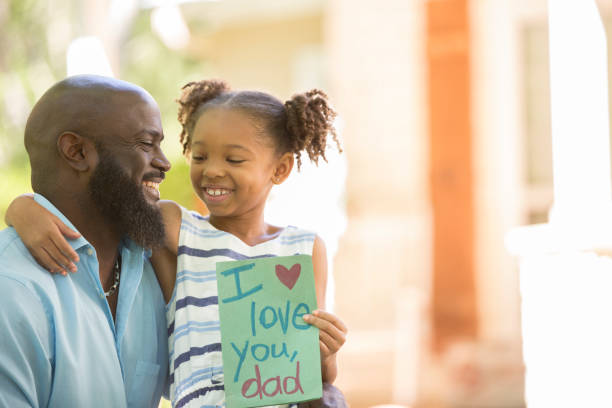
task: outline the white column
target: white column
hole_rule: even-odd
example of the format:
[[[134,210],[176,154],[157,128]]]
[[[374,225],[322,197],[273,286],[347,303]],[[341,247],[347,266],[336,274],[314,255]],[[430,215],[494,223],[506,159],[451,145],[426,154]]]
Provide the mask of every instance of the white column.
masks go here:
[[[553,150],[554,203],[549,224],[525,227],[513,230],[507,235],[507,245],[510,251],[521,257],[520,274],[522,302],[523,349],[526,368],[525,398],[529,408],[568,407],[612,407],[612,324],[612,258],[601,253],[612,253],[612,221],[608,103],[607,55],[605,32],[594,0],[549,0],[552,130]]]
[[[605,33],[595,0],[549,0],[549,22],[552,126],[554,190],[554,203],[550,222],[597,222],[603,216],[609,216],[611,195],[608,103],[607,50]]]

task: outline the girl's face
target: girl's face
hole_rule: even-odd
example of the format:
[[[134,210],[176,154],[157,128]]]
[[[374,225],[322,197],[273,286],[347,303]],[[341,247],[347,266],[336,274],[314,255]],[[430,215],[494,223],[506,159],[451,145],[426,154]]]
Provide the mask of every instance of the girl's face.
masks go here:
[[[278,182],[280,170],[281,181],[289,174],[293,160],[287,171],[286,154],[279,158],[275,152],[272,139],[260,134],[251,119],[243,113],[235,110],[219,108],[213,108],[204,112],[197,121],[192,134],[190,158],[190,175],[194,190],[210,211],[211,217],[242,217],[252,215],[261,218],[268,194],[273,184]]]

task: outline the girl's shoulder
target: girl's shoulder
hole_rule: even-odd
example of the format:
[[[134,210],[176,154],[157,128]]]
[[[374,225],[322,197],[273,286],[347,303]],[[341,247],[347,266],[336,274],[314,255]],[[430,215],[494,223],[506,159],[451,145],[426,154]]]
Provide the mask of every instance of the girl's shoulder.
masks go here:
[[[176,203],[171,202],[174,206],[174,210],[179,217],[182,223],[189,223],[194,225],[200,228],[211,229],[215,229],[208,221],[208,217],[204,216],[198,212],[194,210],[190,210]]]
[[[207,225],[211,225],[210,224],[207,217],[194,210],[189,210],[183,207],[181,207],[181,211],[182,219],[186,220],[190,220],[199,224]]]
[[[179,240],[179,245],[200,246],[205,245],[208,247],[217,246],[215,247],[228,246],[232,246],[232,234],[215,228],[209,221],[208,217],[201,214],[199,212],[181,207],[181,220]]]
[[[276,239],[276,242],[281,246],[287,248],[283,251],[292,254],[300,253],[301,254],[312,254],[313,246],[317,237],[316,232],[291,225],[287,225],[282,231]]]
[[[160,201],[159,204],[164,220],[168,235],[175,237],[177,242],[189,235],[208,236],[212,235],[217,236],[227,234],[218,230],[208,222],[208,218],[202,215],[196,211],[190,210],[173,201]]]
[[[306,229],[292,225],[286,225],[282,230],[280,236],[286,238],[284,239],[291,238],[301,237],[305,239],[312,239],[317,236],[316,232]]]

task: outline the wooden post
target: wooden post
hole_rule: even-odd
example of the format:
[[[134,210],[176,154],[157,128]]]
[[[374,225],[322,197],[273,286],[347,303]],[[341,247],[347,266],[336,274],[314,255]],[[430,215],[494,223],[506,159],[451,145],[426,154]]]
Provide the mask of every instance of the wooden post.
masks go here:
[[[430,186],[433,214],[433,296],[432,313],[434,350],[441,351],[452,341],[465,339],[472,340],[476,338],[478,328],[475,287],[474,250],[474,209],[472,168],[473,164],[471,116],[469,19],[467,0],[429,0],[426,7],[427,31],[426,35],[428,79],[427,88],[429,107],[430,160]]]

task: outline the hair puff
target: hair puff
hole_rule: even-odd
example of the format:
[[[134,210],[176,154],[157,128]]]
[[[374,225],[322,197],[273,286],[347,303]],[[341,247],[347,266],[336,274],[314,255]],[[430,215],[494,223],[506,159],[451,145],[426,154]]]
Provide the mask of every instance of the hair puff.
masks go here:
[[[295,154],[297,162],[299,168],[301,164],[301,151],[305,151],[308,155],[311,161],[318,165],[319,156],[326,161],[325,152],[327,144],[327,135],[331,135],[339,151],[342,152],[337,136],[334,124],[334,120],[337,115],[335,111],[329,106],[326,94],[322,90],[314,89],[307,92],[295,95],[285,103],[285,107],[287,114],[287,132],[291,140],[291,149]]]
[[[180,134],[180,141],[183,147],[183,154],[189,149],[191,139],[191,135],[197,119],[194,115],[198,108],[207,102],[214,99],[224,93],[230,91],[230,88],[226,82],[221,80],[201,80],[203,81],[190,82],[183,86],[181,96],[177,101],[179,104],[178,119],[182,126],[182,130]]]

